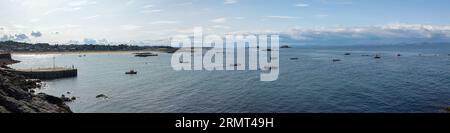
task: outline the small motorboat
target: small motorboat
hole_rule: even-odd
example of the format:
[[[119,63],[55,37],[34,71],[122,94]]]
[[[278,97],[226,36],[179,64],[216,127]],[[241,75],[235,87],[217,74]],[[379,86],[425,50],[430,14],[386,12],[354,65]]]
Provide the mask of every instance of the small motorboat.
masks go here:
[[[232,66],[237,67],[242,65],[240,64],[230,64],[230,66]]]
[[[262,51],[266,51],[271,52],[273,50],[269,48],[270,49],[265,49]]]
[[[131,70],[127,72],[124,73],[128,75],[133,75],[137,74],[137,71]]]
[[[381,56],[377,55],[373,58],[377,59],[381,59]]]
[[[331,61],[336,62],[338,62],[342,60],[340,59],[334,59]]]
[[[299,58],[295,57],[294,58],[290,58],[290,60],[299,60]]]

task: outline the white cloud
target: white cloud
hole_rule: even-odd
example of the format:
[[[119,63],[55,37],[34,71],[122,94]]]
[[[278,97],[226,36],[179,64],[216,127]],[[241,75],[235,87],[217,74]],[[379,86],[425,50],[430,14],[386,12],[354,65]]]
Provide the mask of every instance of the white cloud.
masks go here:
[[[211,22],[216,23],[225,23],[228,19],[224,17],[220,17],[222,18],[218,18],[211,20]]]
[[[301,4],[297,4],[293,6],[302,7],[309,7],[310,5],[309,4],[305,4],[299,3]]]
[[[82,9],[82,7],[68,7],[64,8],[57,8],[49,10],[42,15],[49,15],[53,13],[60,12],[70,12],[77,11]]]
[[[104,45],[109,44],[109,41],[106,39],[101,39],[96,41],[97,44],[100,44]]]
[[[154,7],[154,5],[145,5],[141,8],[150,8]]]
[[[288,16],[264,16],[267,18],[281,19],[295,19],[298,17]]]
[[[137,2],[134,0],[130,0],[128,1],[124,4],[128,6],[133,4]]]
[[[231,27],[230,26],[222,25],[216,25],[212,26],[212,28],[219,29],[230,29]]]
[[[37,18],[33,18],[29,20],[31,23],[35,23],[41,20]]]
[[[234,4],[238,2],[237,0],[225,0],[224,3],[225,4]]]
[[[158,24],[175,24],[178,22],[176,21],[157,21],[149,23],[155,25]]]
[[[76,0],[78,1],[72,1],[68,3],[68,7],[69,6],[75,7],[76,5],[76,7],[88,5],[93,5],[98,3],[95,1],[80,0]]]
[[[154,10],[143,10],[139,12],[141,13],[155,13],[162,12],[162,10],[156,9]]]
[[[93,16],[89,16],[84,18],[85,20],[89,20],[94,19],[99,17],[101,15],[91,15]]]
[[[18,24],[14,24],[13,27],[17,29],[26,29],[30,27],[24,25]]]
[[[185,3],[180,3],[174,5],[176,6],[188,6],[193,5],[193,2],[183,2]]]
[[[121,24],[120,29],[125,30],[137,30],[143,28],[143,26],[133,25],[122,25]]]
[[[353,3],[352,1],[348,0],[323,0],[321,1],[323,4],[338,5],[352,5]]]

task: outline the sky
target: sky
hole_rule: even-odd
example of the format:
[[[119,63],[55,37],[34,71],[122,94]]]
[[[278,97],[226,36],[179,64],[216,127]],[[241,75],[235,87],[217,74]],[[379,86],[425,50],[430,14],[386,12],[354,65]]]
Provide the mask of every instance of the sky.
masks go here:
[[[450,35],[450,0],[445,0],[0,0],[0,41],[11,40],[36,43],[40,42],[57,43],[102,43],[125,42],[143,44],[154,42],[150,40],[168,39],[172,36],[180,34],[192,34],[194,27],[202,27],[205,34],[250,33],[258,34],[269,33],[277,33],[291,42],[306,42],[310,44],[327,43],[331,41],[356,40],[361,43],[390,43],[436,41],[449,41]]]

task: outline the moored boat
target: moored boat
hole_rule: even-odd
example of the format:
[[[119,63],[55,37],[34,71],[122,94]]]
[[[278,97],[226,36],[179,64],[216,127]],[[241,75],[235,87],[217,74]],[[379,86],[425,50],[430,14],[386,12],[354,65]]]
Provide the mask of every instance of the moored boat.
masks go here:
[[[127,72],[124,73],[128,75],[133,75],[137,74],[137,71],[131,70]]]

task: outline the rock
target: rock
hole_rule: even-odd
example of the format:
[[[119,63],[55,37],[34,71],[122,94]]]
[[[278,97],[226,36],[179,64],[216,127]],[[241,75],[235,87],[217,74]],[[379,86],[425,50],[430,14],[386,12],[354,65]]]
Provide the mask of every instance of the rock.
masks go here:
[[[299,58],[295,57],[294,58],[290,58],[290,60],[299,60]]]
[[[103,94],[100,94],[95,97],[97,98],[102,98],[106,99],[109,98],[109,97]]]
[[[71,92],[66,92],[66,94],[71,94]]]
[[[338,62],[342,60],[340,59],[334,59],[331,61],[336,62]]]
[[[76,97],[73,96],[69,98],[69,97],[64,96],[66,95],[62,95],[61,98],[63,102],[72,102],[77,99],[76,98]]]
[[[64,101],[62,102],[71,102],[73,101],[69,98],[60,98]]]
[[[343,55],[351,55],[351,53],[346,53]]]
[[[30,91],[38,87],[37,82],[35,81],[27,80],[22,76],[13,73],[0,70],[0,113],[72,113],[69,107],[65,104],[62,99],[52,96],[41,93],[35,95]]]

